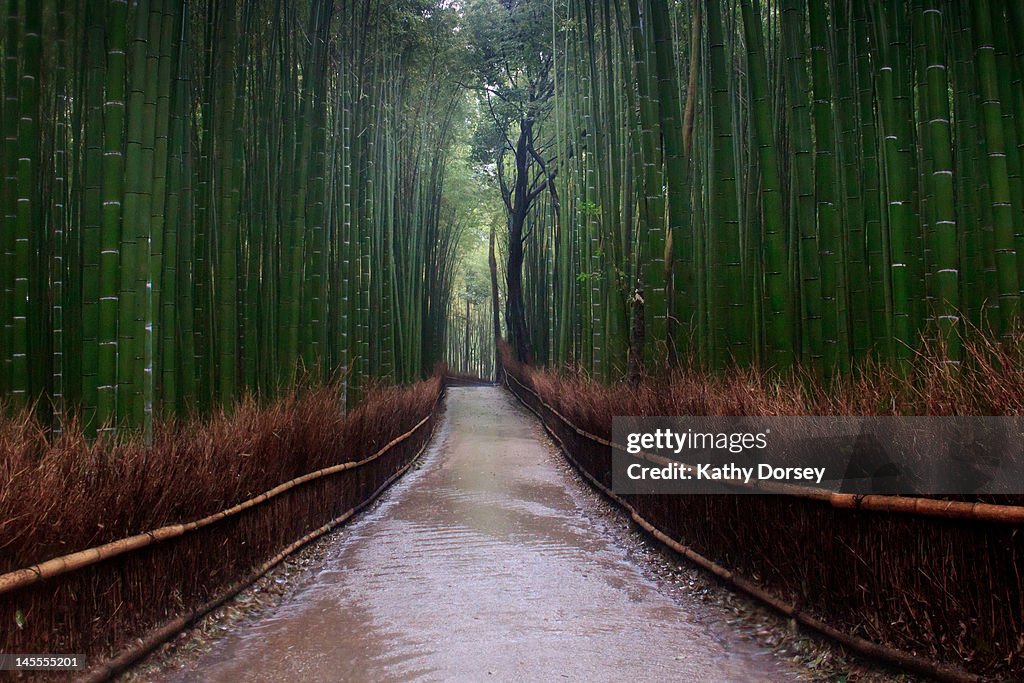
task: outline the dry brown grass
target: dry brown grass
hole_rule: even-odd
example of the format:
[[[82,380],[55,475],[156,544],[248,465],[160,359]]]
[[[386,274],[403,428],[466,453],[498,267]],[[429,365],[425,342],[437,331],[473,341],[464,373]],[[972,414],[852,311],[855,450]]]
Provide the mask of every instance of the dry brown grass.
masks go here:
[[[0,573],[164,525],[197,519],[255,496],[283,482],[321,468],[365,457],[414,425],[428,410],[439,390],[439,377],[410,387],[375,386],[366,400],[346,415],[341,408],[338,391],[326,386],[293,393],[264,407],[247,398],[229,413],[221,412],[205,420],[185,422],[169,421],[156,426],[152,448],[144,448],[135,434],[111,442],[85,440],[78,425],[72,421],[54,441],[27,412],[0,420]]]
[[[744,495],[645,495],[625,497],[636,510],[663,532],[784,600],[847,632],[940,662],[969,669],[995,680],[1024,680],[1024,537],[1015,526],[833,508],[827,504],[782,496]],[[1024,334],[1006,344],[972,340],[963,367],[956,371],[937,354],[921,354],[905,376],[879,366],[862,367],[857,375],[826,384],[799,372],[782,378],[747,368],[718,375],[692,368],[637,383],[600,384],[581,373],[530,368],[514,362],[505,346],[503,358],[507,371],[578,427],[609,440],[614,415],[1019,415],[1024,413]],[[607,486],[611,484],[612,450],[580,435],[545,410],[529,393],[520,391],[521,398],[539,411],[582,468]],[[988,502],[1022,504],[1021,498],[990,496]]]
[[[442,388],[441,376],[408,387],[368,386],[365,401],[345,415],[337,392],[330,388],[304,389],[263,407],[251,400],[206,420],[158,425],[152,448],[145,448],[132,436],[108,443],[88,443],[72,423],[51,443],[42,427],[24,414],[0,421],[0,573],[172,523],[192,521],[234,505],[310,471],[368,457],[428,416]],[[145,632],[211,599],[298,539],[364,503],[415,457],[431,435],[433,421],[365,466],[313,480],[208,527],[0,595],[0,652],[81,652],[93,662],[117,652]]]
[[[722,374],[695,367],[683,368],[633,384],[623,382],[603,384],[578,371],[531,369],[527,373],[503,346],[503,363],[512,372],[527,378],[553,407],[576,418],[578,426],[609,439],[613,415],[774,416],[830,415],[843,416],[889,415],[1024,415],[1024,332],[1003,343],[996,343],[980,335],[965,343],[965,360],[958,366],[947,362],[940,350],[924,348],[905,373],[874,362],[863,364],[854,374],[825,382],[800,369],[781,375],[752,368],[734,368]]]

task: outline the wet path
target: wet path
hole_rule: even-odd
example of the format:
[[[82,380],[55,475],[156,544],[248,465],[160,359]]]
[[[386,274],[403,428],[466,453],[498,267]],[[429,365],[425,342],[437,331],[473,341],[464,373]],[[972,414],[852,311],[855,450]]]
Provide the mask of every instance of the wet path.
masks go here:
[[[608,533],[599,515],[589,514],[578,482],[557,463],[556,456],[539,437],[536,421],[499,387],[450,388],[447,413],[421,468],[406,476],[374,509],[340,533],[321,571],[276,610],[244,623],[177,680],[230,681],[410,681],[414,680],[703,681],[790,680],[796,677],[768,654],[727,631],[722,616],[704,604],[681,605],[633,560],[623,541]]]

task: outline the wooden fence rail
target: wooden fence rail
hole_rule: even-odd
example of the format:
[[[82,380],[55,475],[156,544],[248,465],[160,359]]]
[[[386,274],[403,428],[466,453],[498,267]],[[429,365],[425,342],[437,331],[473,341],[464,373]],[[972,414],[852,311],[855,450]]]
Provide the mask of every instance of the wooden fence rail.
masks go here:
[[[631,496],[628,500],[610,490],[611,450],[625,448],[580,428],[523,382],[503,368],[502,379],[512,394],[536,416],[572,464],[589,482],[627,511],[635,522],[658,540],[716,576],[781,613],[859,653],[946,681],[981,681],[982,676],[942,657],[945,661],[839,628],[814,614],[828,613],[828,601],[807,590],[828,590],[827,586],[807,588],[805,576],[793,582],[805,586],[802,595],[796,590],[776,592],[707,556],[714,543],[707,542],[701,552],[678,540],[679,534],[666,532],[666,523],[676,510],[666,510],[668,500],[687,496]],[[743,496],[729,504],[721,501],[728,496],[717,496],[718,502],[709,502],[701,511],[732,511],[733,517],[721,521],[746,555],[770,554],[765,566],[777,562],[776,551],[785,553],[792,567],[801,560],[777,546],[762,548],[744,541],[741,527],[745,521],[738,509],[747,500],[751,506],[760,505],[766,498],[789,509],[790,518],[800,517],[801,507],[793,507],[796,500],[819,509],[824,505],[833,509],[832,516],[870,511],[875,516],[846,522],[858,526],[862,538],[871,536],[862,529],[881,513],[897,513],[925,524],[969,524],[973,530],[986,525],[1012,539],[1024,516],[1024,507],[963,503],[893,496],[853,496],[788,485],[775,496]],[[823,528],[816,522],[807,525],[806,535],[820,534],[840,536],[843,531]],[[1016,656],[1014,642],[1000,643],[1007,652],[998,653],[1002,668]],[[759,569],[750,575],[764,577],[757,561],[743,563],[738,555],[725,553],[729,562]],[[953,645],[928,643],[920,649],[934,652]],[[819,575],[829,569],[817,567],[807,575]],[[1013,604],[1002,609],[1013,620]],[[1020,659],[1009,665],[1011,670],[1020,671]],[[1009,563],[1016,565],[1018,556],[1011,551]],[[985,607],[998,612],[996,599]],[[849,573],[849,566],[835,569],[840,574]],[[814,547],[802,548],[813,559]],[[772,534],[758,530],[766,541]],[[862,586],[852,588],[856,592],[867,590]],[[874,576],[877,585],[885,580]],[[794,596],[785,600],[779,593]],[[1005,676],[1005,668],[995,676]],[[1015,625],[1007,629],[1012,635]],[[817,561],[805,560],[806,565]]]
[[[747,482],[741,479],[725,479],[723,484],[756,491],[828,503],[834,508],[870,510],[947,518],[1011,524],[1024,524],[1024,506],[941,500],[930,498],[891,495],[838,493],[816,488],[789,484],[775,484],[767,482]],[[532,394],[544,409],[556,417],[568,428],[598,445],[625,452],[626,447],[591,433],[577,426],[556,409],[544,401],[538,394],[511,375],[506,376],[524,390]],[[681,462],[641,451],[632,456],[660,465],[666,465]],[[682,464],[691,467],[687,462]]]
[[[85,680],[102,680],[116,674],[256,580],[291,553],[352,517],[405,472],[425,449],[435,426],[444,392],[442,385],[428,413],[409,429],[364,459],[331,466],[294,478],[252,498],[197,520],[162,527],[52,559],[0,575],[0,621],[17,628],[0,628],[0,652],[73,652],[86,654],[91,664]]]
[[[166,526],[58,557],[24,568],[0,575],[0,596],[40,581],[56,577],[145,547],[152,544],[168,540],[211,525],[255,507],[298,486],[318,479],[361,467],[379,458],[395,446],[413,435],[433,417],[432,413],[419,421],[414,427],[387,444],[372,455],[362,460],[340,464],[306,474],[279,485],[261,494],[229,508],[191,522]]]

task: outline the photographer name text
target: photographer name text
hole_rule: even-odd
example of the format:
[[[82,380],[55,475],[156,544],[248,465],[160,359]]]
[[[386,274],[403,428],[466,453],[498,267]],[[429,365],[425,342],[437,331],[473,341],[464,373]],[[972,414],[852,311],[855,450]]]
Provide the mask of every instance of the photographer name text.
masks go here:
[[[637,463],[629,464],[626,473],[630,480],[697,480],[720,481],[741,481],[748,484],[752,481],[813,481],[820,484],[825,475],[826,467],[778,467],[764,463],[759,464],[754,467],[745,467],[732,463],[721,465],[702,464],[692,465],[680,463],[673,463],[663,466],[648,466]]]

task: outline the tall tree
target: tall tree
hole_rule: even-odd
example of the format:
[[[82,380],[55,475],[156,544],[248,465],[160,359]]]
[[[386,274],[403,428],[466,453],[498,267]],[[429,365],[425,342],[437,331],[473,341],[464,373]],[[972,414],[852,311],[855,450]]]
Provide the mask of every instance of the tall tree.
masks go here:
[[[546,38],[551,19],[549,3],[538,0],[477,0],[467,8],[476,75],[480,84],[475,86],[498,134],[491,138],[490,150],[478,150],[479,155],[490,153],[494,160],[508,219],[508,248],[506,270],[506,316],[510,338],[520,360],[529,361],[535,357],[528,328],[523,286],[524,242],[529,236],[529,218],[536,201],[545,191],[554,192],[553,179],[556,173],[550,142],[539,138],[537,132],[552,110],[551,102],[554,91],[554,56]]]

